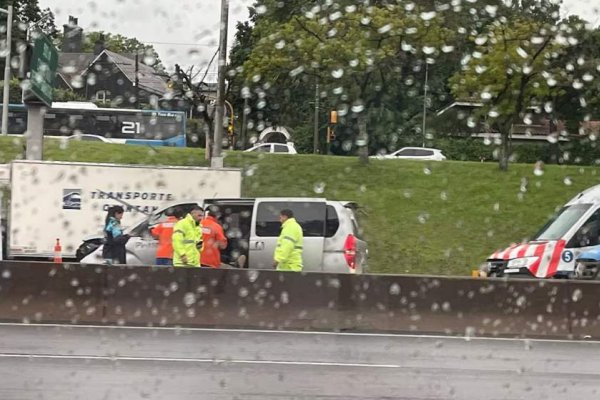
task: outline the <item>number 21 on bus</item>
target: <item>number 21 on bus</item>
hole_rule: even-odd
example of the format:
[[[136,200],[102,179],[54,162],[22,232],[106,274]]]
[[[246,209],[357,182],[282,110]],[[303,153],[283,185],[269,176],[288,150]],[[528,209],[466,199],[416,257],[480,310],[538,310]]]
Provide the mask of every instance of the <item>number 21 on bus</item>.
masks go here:
[[[122,133],[125,134],[132,134],[136,135],[141,134],[141,122],[123,121],[122,129]]]

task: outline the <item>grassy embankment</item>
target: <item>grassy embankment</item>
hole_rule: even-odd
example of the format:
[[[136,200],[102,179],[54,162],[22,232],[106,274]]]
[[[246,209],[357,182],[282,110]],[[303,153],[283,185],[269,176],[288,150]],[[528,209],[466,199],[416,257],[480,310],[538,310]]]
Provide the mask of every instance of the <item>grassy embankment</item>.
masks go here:
[[[360,165],[355,158],[304,155],[292,156],[273,155],[269,156],[232,152],[225,159],[226,166],[244,168],[243,196],[306,196],[358,201],[364,208],[361,217],[364,234],[369,243],[371,271],[381,273],[445,274],[466,275],[497,248],[533,234],[556,209],[579,191],[600,182],[596,167],[579,167],[547,166],[543,175],[536,176],[532,165],[516,164],[506,173],[500,172],[495,163],[442,162],[433,163],[398,161],[375,161],[366,166]],[[198,149],[157,148],[76,142],[65,145],[55,141],[47,141],[44,158],[48,160],[123,163],[158,165],[206,165],[203,151]],[[0,138],[0,163],[7,162],[22,155],[22,145],[13,139]],[[528,180],[527,191],[521,192],[521,186],[523,178]]]

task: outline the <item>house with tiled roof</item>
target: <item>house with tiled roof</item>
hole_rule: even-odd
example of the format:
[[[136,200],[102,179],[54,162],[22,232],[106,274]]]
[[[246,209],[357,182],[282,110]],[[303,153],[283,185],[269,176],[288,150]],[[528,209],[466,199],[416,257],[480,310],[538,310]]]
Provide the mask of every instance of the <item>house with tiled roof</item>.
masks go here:
[[[95,43],[94,52],[90,53],[81,52],[83,35],[76,18],[70,17],[69,23],[64,26],[64,37],[61,51],[58,62],[59,66],[57,74],[56,87],[62,89],[71,90],[87,100],[106,105],[117,106],[123,108],[138,108],[144,104],[158,104],[158,100],[167,92],[167,80],[152,67],[143,63],[143,57],[138,57],[134,54],[118,54],[106,48],[102,39]]]

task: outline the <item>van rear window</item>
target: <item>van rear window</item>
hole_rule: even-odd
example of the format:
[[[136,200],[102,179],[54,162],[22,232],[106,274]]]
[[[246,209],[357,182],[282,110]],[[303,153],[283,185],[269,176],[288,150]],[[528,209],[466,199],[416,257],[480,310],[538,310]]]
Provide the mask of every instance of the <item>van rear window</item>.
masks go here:
[[[303,229],[304,237],[323,237],[325,232],[326,206],[324,202],[292,202],[261,202],[258,206],[256,221],[256,234],[260,237],[275,237],[279,236],[281,229],[281,224],[279,220],[279,214],[281,210],[286,209],[292,210],[296,219]]]

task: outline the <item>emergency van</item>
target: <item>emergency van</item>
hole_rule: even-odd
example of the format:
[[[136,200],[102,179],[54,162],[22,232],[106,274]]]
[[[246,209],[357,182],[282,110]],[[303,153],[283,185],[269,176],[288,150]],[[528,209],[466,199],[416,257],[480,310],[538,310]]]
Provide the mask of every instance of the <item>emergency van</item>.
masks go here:
[[[496,277],[511,276],[519,276],[541,278],[572,278],[575,273],[576,260],[583,254],[596,246],[600,245],[600,184],[580,193],[563,206],[541,229],[529,242],[514,245],[494,253],[479,268],[479,275]]]

